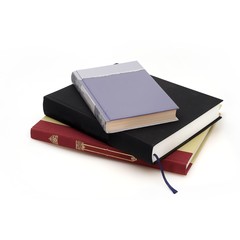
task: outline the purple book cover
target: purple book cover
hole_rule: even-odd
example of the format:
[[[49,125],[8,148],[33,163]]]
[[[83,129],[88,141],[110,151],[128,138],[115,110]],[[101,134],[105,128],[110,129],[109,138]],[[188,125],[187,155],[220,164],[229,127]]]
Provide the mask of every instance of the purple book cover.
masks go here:
[[[103,126],[106,122],[134,117],[173,110],[177,110],[178,106],[174,102],[166,93],[137,61],[130,62],[102,67],[79,70],[72,73],[72,81],[80,93],[87,103],[91,110]],[[177,120],[176,117],[173,121]]]

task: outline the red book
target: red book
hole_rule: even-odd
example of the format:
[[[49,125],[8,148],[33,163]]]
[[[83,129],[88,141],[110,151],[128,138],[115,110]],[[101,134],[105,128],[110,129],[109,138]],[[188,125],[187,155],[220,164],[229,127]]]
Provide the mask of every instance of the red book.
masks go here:
[[[31,138],[61,146],[70,148],[86,152],[93,154],[100,155],[113,159],[141,165],[158,169],[160,168],[158,163],[153,164],[149,164],[142,160],[137,158],[132,155],[125,153],[98,140],[82,132],[68,126],[62,123],[46,116],[35,124],[31,129]],[[162,160],[163,170],[171,172],[186,175],[191,167],[192,166],[194,157],[198,150],[200,146],[203,142],[208,133],[210,128],[209,128],[172,153]]]

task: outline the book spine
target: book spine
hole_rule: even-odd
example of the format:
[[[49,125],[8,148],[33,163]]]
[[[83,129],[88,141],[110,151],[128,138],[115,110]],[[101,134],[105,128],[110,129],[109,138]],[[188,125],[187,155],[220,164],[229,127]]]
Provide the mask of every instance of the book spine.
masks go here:
[[[68,135],[63,133],[67,133],[69,127],[65,127],[63,126],[58,129],[55,125],[51,123],[47,123],[43,121],[41,121],[31,128],[31,138],[45,142],[73,149],[84,152],[87,152],[95,155],[99,155],[117,160],[120,160],[130,162],[134,162],[138,160],[133,156],[113,149],[106,146],[106,148],[100,144],[94,143],[90,141],[88,137],[85,138],[84,135],[76,136],[73,131]],[[42,128],[45,124],[46,128],[45,126],[44,131]]]
[[[92,138],[67,126],[60,125],[48,122],[41,120],[31,128],[30,135],[31,133],[31,138],[56,145],[73,149],[79,151],[101,156],[116,160],[130,163],[152,168],[158,169],[161,167],[157,164],[149,164],[142,160],[138,159],[132,155],[123,152],[111,147]],[[162,160],[162,164],[165,171],[186,175],[191,165],[190,165],[187,170],[183,164],[178,164],[170,159],[172,158],[167,158],[164,160]]]
[[[43,110],[45,115],[57,120],[65,124],[75,128],[79,130],[83,130],[87,133],[100,140],[104,142],[108,142],[109,140],[108,134],[105,133],[102,127],[98,124],[96,124],[96,122],[94,118],[90,118],[86,115],[84,115],[72,109],[65,105],[60,103],[59,101],[48,96],[45,96],[43,102]]]
[[[104,130],[106,133],[106,123],[108,119],[107,117],[101,109],[101,107],[97,104],[94,101],[92,96],[88,89],[86,87],[83,81],[77,72],[75,72],[77,71],[73,72],[71,78],[74,85],[88,106],[89,108],[97,119]]]

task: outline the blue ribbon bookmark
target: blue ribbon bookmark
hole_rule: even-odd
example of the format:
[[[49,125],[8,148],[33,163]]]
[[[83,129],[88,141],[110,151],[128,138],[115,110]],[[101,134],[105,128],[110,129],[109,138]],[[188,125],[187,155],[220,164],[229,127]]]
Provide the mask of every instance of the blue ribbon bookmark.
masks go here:
[[[162,167],[161,159],[155,154],[153,154],[154,158],[155,156],[159,164],[162,175],[163,178],[165,182],[168,187],[173,193],[174,194],[176,194],[178,191],[172,187],[168,181],[167,180],[165,176],[165,174],[163,170],[163,165]]]

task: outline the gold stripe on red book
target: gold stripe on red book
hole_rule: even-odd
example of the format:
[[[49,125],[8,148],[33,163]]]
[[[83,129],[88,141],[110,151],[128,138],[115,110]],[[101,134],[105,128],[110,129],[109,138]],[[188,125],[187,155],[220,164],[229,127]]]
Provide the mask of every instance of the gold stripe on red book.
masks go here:
[[[113,159],[128,162],[132,164],[136,164],[159,169],[159,164],[150,164],[140,159],[138,159],[131,154],[125,153],[102,142],[82,132],[72,128],[60,122],[48,117],[45,117],[42,119],[31,128],[31,137],[38,140],[43,141],[57,145],[74,149],[81,151],[87,152],[92,154],[104,156]],[[186,175],[191,167],[193,162],[194,157],[203,142],[209,131],[209,129],[206,130],[187,143],[180,148],[176,150],[172,153],[162,160],[162,164],[165,171],[168,171],[184,175]]]

